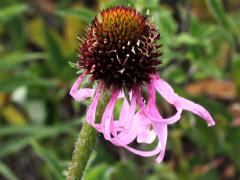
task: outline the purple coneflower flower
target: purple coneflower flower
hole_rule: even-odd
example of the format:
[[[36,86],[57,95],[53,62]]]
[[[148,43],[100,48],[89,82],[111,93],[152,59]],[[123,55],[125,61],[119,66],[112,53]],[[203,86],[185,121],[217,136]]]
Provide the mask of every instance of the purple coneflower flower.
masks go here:
[[[105,139],[113,143],[114,145],[123,147],[136,154],[147,157],[158,155],[156,161],[161,162],[164,156],[167,138],[167,126],[176,122],[181,118],[181,114],[183,110],[187,110],[199,116],[205,120],[209,126],[213,126],[215,123],[208,111],[201,106],[176,94],[169,84],[159,77],[156,66],[161,63],[158,59],[161,55],[157,41],[161,37],[154,24],[148,21],[147,17],[141,15],[136,10],[129,7],[114,7],[102,11],[100,16],[96,16],[89,27],[86,36],[82,41],[80,49],[80,57],[78,63],[78,67],[84,70],[72,87],[70,94],[77,101],[81,101],[92,96],[92,101],[87,111],[86,118],[87,122],[95,128],[96,130],[104,135]],[[156,93],[159,93],[165,100],[176,108],[176,114],[168,118],[163,118],[160,114],[156,105]],[[96,121],[95,115],[100,96],[106,91],[111,94],[109,102],[107,104],[100,120]],[[159,140],[154,150],[148,151],[139,150],[129,146],[135,140],[139,143],[151,144],[157,139]],[[97,85],[97,89],[91,88],[85,88],[78,90],[81,83],[84,78],[88,78]],[[114,109],[116,102],[123,98],[123,103],[119,114],[119,118],[115,119],[114,114]],[[147,89],[147,98],[143,99],[143,88]]]

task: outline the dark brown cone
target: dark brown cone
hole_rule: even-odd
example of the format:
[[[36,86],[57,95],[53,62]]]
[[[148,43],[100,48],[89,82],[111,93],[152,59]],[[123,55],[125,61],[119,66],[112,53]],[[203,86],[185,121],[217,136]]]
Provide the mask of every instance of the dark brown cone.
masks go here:
[[[135,87],[140,85],[144,82],[148,82],[150,79],[150,74],[156,73],[156,66],[161,63],[158,59],[161,53],[157,44],[157,40],[159,40],[160,36],[155,26],[147,20],[146,16],[141,16],[139,12],[129,7],[114,7],[102,11],[100,18],[96,16],[89,27],[86,35],[80,48],[80,58],[78,63],[79,67],[85,69],[87,73],[92,74],[92,80],[102,80],[108,87],[123,88],[130,90]]]

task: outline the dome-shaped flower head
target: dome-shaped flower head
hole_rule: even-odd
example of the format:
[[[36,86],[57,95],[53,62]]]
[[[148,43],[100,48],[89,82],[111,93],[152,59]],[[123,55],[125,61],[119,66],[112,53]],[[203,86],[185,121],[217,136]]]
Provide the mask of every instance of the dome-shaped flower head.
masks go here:
[[[87,31],[86,35],[81,41],[78,67],[83,70],[82,73],[72,87],[70,94],[76,101],[81,101],[91,96],[92,101],[88,108],[86,116],[86,121],[98,131],[104,135],[105,139],[113,143],[114,145],[123,147],[136,154],[147,157],[158,155],[156,161],[161,162],[164,156],[167,138],[167,126],[176,122],[180,119],[183,110],[189,111],[199,116],[205,120],[210,127],[215,123],[208,111],[201,106],[176,94],[169,84],[159,77],[157,67],[160,63],[159,58],[161,56],[160,47],[157,43],[160,37],[157,29],[152,22],[149,21],[146,16],[143,16],[133,8],[119,6],[104,10],[93,20]],[[159,93],[165,100],[176,108],[176,113],[171,117],[167,118],[163,118],[158,111],[156,104],[156,93]],[[96,120],[96,112],[97,106],[101,100],[101,95],[106,92],[110,94],[110,98],[100,119]],[[136,149],[130,146],[132,142],[136,141],[139,143],[151,144],[156,140],[158,140],[156,147],[150,151],[144,151]],[[123,102],[118,119],[114,115],[115,103],[123,98]],[[91,87],[78,89],[83,79],[87,79],[98,88]],[[143,92],[146,88],[148,96],[143,98]]]

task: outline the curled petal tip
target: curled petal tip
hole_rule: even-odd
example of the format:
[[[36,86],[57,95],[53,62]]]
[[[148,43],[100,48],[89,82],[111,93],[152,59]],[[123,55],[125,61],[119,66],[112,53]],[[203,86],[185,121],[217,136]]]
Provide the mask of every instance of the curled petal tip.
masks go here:
[[[195,113],[193,110],[193,113],[197,114],[199,116],[207,122],[208,126],[208,127],[216,125],[215,124],[215,122],[210,114],[206,109],[201,106],[197,104],[195,104],[196,106]],[[197,109],[199,110],[196,110]]]
[[[215,126],[215,121],[212,120],[212,122],[208,123],[208,127]]]
[[[69,94],[77,101],[81,101],[89,97],[92,97],[94,93],[94,90],[89,88],[85,88],[80,90],[78,90],[83,79],[85,78],[86,74],[84,73],[81,75],[80,75],[73,85],[71,89]]]
[[[176,107],[176,109],[180,109],[180,113],[181,111],[182,110],[186,110],[191,112],[199,116],[207,122],[208,126],[214,126],[215,124],[215,123],[209,112],[202,106],[180,96],[174,92],[174,91],[170,85],[159,77],[158,75],[154,75],[156,76],[152,76],[153,82],[157,90],[164,98],[168,102]]]
[[[158,158],[156,159],[155,160],[156,163],[161,163],[163,160],[163,158],[160,159]]]
[[[94,94],[94,90],[89,88],[85,88],[77,91],[74,91],[70,92],[70,95],[77,101],[81,101],[85,99],[93,96]]]
[[[209,115],[206,119],[207,123],[208,123],[208,127],[213,126],[215,126],[215,122],[211,116],[210,113]]]

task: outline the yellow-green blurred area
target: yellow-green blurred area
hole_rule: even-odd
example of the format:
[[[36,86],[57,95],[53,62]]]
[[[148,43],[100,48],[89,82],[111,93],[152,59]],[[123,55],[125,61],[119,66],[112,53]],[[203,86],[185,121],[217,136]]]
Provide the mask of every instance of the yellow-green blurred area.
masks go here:
[[[78,104],[69,95],[69,90],[72,84],[77,77],[76,69],[72,68],[68,62],[77,62],[77,51],[79,44],[76,37],[84,34],[93,17],[102,9],[118,5],[129,5],[135,8],[143,14],[149,10],[151,19],[157,26],[161,35],[161,41],[163,54],[161,58],[162,62],[159,70],[160,76],[171,84],[178,93],[202,105],[209,110],[216,122],[216,127],[208,128],[204,121],[185,111],[181,120],[176,124],[170,126],[165,160],[160,164],[156,164],[153,158],[145,158],[134,155],[118,147],[113,146],[99,135],[97,144],[84,177],[87,180],[111,179],[118,180],[144,179],[149,180],[155,180],[202,179],[206,180],[231,179],[240,179],[240,32],[240,0],[89,0],[0,0],[0,180],[58,180],[65,179],[66,170],[73,151],[74,143],[81,126],[89,100]],[[173,113],[165,102],[159,100],[159,107],[166,116]]]

